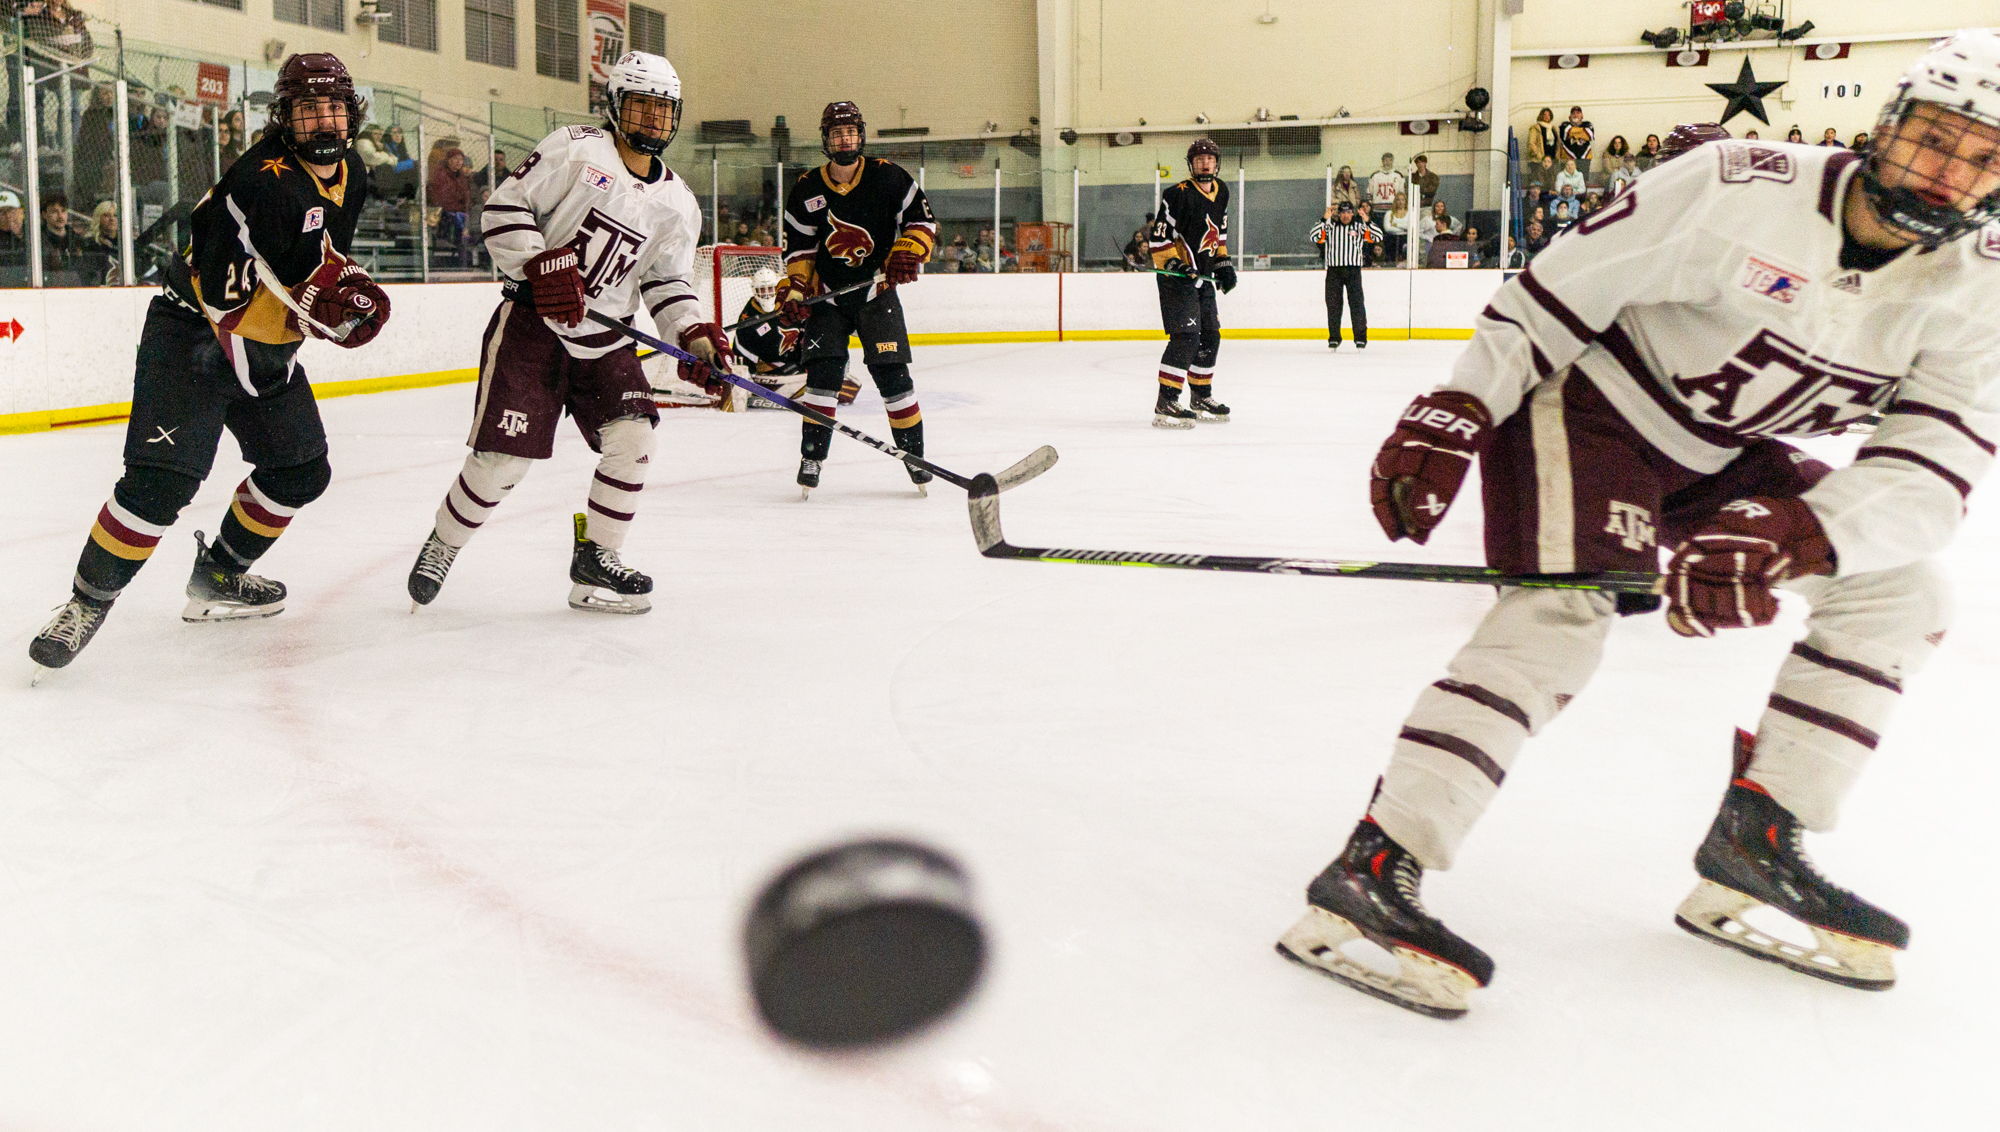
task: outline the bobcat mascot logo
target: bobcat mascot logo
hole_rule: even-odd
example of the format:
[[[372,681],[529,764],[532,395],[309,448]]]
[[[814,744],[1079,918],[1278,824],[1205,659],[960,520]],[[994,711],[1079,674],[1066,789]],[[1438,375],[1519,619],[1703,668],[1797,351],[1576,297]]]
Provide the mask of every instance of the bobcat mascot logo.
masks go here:
[[[874,241],[866,229],[829,215],[832,228],[825,238],[825,249],[829,255],[839,258],[851,268],[861,268],[875,249]]]
[[[1219,258],[1227,258],[1226,240],[1212,218],[1205,218],[1206,229],[1199,243],[1199,250]]]

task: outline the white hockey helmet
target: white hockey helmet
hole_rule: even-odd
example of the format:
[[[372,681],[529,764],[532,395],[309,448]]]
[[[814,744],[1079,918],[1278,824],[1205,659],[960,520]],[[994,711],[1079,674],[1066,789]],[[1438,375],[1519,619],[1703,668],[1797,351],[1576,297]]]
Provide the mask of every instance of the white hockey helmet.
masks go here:
[[[631,51],[620,57],[610,69],[606,85],[607,109],[610,129],[636,151],[656,156],[665,151],[677,133],[681,118],[681,85],[677,72],[665,57],[645,52]],[[635,95],[659,99],[669,106],[670,120],[664,135],[655,135],[641,128],[637,123],[627,124],[624,120],[625,99]]]
[[[777,273],[768,267],[756,269],[751,278],[754,299],[763,310],[773,309],[776,305],[779,280]]]
[[[1909,181],[1908,161],[1927,150],[1940,160],[1939,169],[1964,160],[1957,151],[1966,134],[1978,128],[2000,134],[2000,33],[1986,29],[1964,29],[1932,44],[1904,73],[1869,139],[1861,184],[1884,223],[1933,248],[2000,218],[2000,187],[1984,195],[1968,209],[1940,203],[1903,184],[1892,187],[1883,183],[1884,172],[1897,171],[1899,181]],[[1949,112],[1946,144],[1899,141],[1900,128],[1925,104]]]

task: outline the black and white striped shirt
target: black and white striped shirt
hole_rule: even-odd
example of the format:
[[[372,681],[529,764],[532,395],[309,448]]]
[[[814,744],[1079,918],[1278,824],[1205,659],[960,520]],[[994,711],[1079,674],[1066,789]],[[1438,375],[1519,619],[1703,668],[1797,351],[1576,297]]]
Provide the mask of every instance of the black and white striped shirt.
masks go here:
[[[1309,235],[1311,241],[1322,246],[1324,267],[1360,267],[1366,264],[1365,246],[1370,243],[1380,243],[1384,237],[1381,228],[1356,220],[1344,224],[1333,220],[1322,220],[1315,225]]]

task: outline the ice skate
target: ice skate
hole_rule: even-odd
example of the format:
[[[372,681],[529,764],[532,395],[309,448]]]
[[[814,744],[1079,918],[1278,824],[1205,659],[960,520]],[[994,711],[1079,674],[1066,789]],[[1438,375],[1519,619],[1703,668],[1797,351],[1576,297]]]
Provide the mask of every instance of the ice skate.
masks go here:
[[[574,518],[576,535],[570,577],[573,584],[569,599],[569,607],[580,610],[621,614],[642,614],[650,610],[653,582],[648,576],[623,564],[616,551],[590,541],[585,535],[587,519],[579,512]]]
[[[819,485],[822,463],[818,460],[808,458],[802,459],[795,479],[801,489],[801,501],[809,498],[810,491]]]
[[[35,685],[47,670],[65,667],[87,645],[101,625],[112,603],[100,602],[75,594],[32,641],[29,648],[29,655],[38,667],[30,682]]]
[[[1886,990],[1894,984],[1893,952],[1908,948],[1909,929],[1901,920],[1828,881],[1817,870],[1802,846],[1803,828],[1794,816],[1744,775],[1754,748],[1754,737],[1739,731],[1736,740],[1736,772],[1719,812],[1694,860],[1701,880],[1676,911],[1675,922],[1690,933],[1819,978],[1859,989]],[[1744,914],[1761,907],[1781,912],[1810,932],[1815,944],[1808,946],[1777,937],[1746,922]]]
[[[415,613],[420,606],[430,604],[437,596],[459,549],[445,543],[434,530],[422,548],[408,578],[407,589],[413,603],[411,612]]]
[[[927,498],[928,494],[927,484],[934,480],[934,475],[926,469],[906,464],[906,469],[912,482],[917,488],[918,496]]]
[[[1422,866],[1369,818],[1358,825],[1344,850],[1308,887],[1308,911],[1276,944],[1280,955],[1369,994],[1430,1017],[1455,1018],[1467,1013],[1469,992],[1490,983],[1493,972],[1492,960],[1430,915],[1419,901]],[[1348,953],[1349,946],[1363,939],[1392,954],[1399,969],[1392,974]]]
[[[270,617],[282,612],[287,591],[282,583],[247,573],[205,543],[203,534],[197,530],[195,537],[199,552],[185,592],[189,600],[183,611],[182,621],[193,623]]]
[[[1230,419],[1230,411],[1229,407],[1216,401],[1211,397],[1203,395],[1192,398],[1191,407],[1198,421],[1209,423],[1227,423]]]
[[[1182,407],[1177,400],[1162,397],[1157,400],[1152,423],[1155,428],[1182,429],[1192,429],[1195,425],[1196,414],[1192,411]]]

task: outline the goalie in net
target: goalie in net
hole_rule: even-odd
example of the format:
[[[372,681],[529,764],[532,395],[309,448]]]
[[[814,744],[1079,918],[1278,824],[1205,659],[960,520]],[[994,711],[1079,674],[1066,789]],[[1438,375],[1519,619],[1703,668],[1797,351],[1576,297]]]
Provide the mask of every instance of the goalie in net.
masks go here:
[[[782,252],[779,248],[747,245],[723,245],[698,248],[694,275],[698,286],[698,301],[702,317],[728,326],[775,312],[783,267]],[[783,395],[796,398],[804,389],[804,369],[799,354],[799,328],[781,328],[773,320],[732,333],[734,353],[743,361],[755,381]],[[701,407],[732,411],[780,408],[733,387],[714,394],[680,380],[673,361],[655,356],[647,359],[646,368],[652,379],[656,403],[663,408]],[[844,380],[838,403],[851,404],[860,388],[851,378]]]
[[[802,328],[781,326],[777,321],[768,321],[739,330],[734,337],[734,351],[750,369],[753,379],[789,397],[796,397],[803,390],[805,375],[799,344]],[[739,323],[778,311],[779,272],[767,267],[760,267],[753,273],[751,294],[734,320]],[[850,377],[844,377],[838,399],[840,405],[851,404],[859,391],[859,385]],[[772,403],[752,398],[749,408],[777,408]]]

